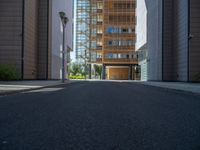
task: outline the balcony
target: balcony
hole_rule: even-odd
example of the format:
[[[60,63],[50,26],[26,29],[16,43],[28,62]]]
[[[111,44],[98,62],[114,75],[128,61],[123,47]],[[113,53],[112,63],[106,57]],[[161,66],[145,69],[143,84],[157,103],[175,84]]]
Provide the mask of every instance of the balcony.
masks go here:
[[[96,60],[92,60],[88,63],[92,63],[101,64],[102,62],[102,58],[96,58]]]
[[[133,58],[104,58],[103,63],[110,64],[138,64],[138,60]]]
[[[93,48],[91,46],[90,51],[101,51],[102,53],[102,46],[98,46]]]
[[[107,47],[103,47],[107,49],[102,51],[105,53],[119,53],[123,54],[135,52],[135,48],[133,47],[125,47],[127,48],[121,47],[111,47],[113,48],[109,47],[111,48]]]
[[[98,46],[97,45],[96,50],[102,50],[102,46]]]
[[[114,33],[109,33],[106,31],[104,31],[104,36],[108,38],[112,37],[115,38],[120,38],[118,37],[127,38],[136,38],[135,32],[134,32],[128,33],[130,32],[126,33],[124,33],[120,32],[122,33],[118,32]]]
[[[103,13],[103,10],[101,9],[97,9],[97,13]]]

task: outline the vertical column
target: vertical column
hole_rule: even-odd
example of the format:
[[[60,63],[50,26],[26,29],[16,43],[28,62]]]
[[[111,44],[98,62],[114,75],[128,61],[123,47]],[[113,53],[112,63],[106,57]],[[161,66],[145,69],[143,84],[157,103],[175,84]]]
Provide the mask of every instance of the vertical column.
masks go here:
[[[106,76],[106,65],[104,63],[102,66],[102,79],[104,80]]]
[[[93,78],[92,77],[92,71],[91,64],[89,64],[89,79]]]
[[[130,65],[129,68],[129,80],[133,80],[132,73],[133,75],[132,65]]]
[[[38,43],[37,58],[38,56],[37,68],[38,72],[37,73],[37,78],[40,79],[48,79],[49,66],[49,62],[51,61],[48,60],[49,56],[49,33],[48,35],[49,27],[49,0],[39,0],[38,12],[39,12],[38,19]]]

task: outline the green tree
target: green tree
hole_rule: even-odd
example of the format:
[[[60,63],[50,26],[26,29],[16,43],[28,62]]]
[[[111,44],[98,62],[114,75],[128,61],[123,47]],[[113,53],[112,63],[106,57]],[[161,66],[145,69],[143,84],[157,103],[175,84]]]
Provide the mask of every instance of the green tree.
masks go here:
[[[99,76],[101,79],[102,70],[102,66],[100,65],[96,65],[95,63],[94,67],[95,71],[95,75]]]
[[[75,63],[71,63],[70,72],[73,76],[75,76],[81,74],[82,70],[82,68],[80,64]]]

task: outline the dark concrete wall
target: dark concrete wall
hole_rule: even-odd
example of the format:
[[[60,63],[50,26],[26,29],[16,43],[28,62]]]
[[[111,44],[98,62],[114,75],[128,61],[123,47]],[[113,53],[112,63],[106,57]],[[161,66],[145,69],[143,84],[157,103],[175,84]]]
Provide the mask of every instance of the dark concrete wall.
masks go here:
[[[38,15],[39,22],[39,26],[38,31],[39,29],[38,38],[38,74],[37,74],[39,79],[45,79],[47,78],[48,64],[46,63],[50,63],[50,60],[48,60],[48,27],[48,15],[48,3],[49,5],[48,1],[50,0],[40,0],[39,3],[39,17]]]
[[[189,60],[190,74],[190,80],[193,81],[200,80],[200,1],[198,0],[190,0],[190,34],[192,35],[192,39],[190,41]]]
[[[181,81],[187,81],[188,79],[188,0],[175,0],[174,3],[174,30],[172,31],[174,34],[174,66],[175,68],[176,80]]]
[[[163,80],[167,81],[172,80],[174,80],[174,68],[173,61],[174,63],[173,52],[173,47],[174,35],[172,31],[173,31],[173,12],[174,12],[173,8],[174,8],[173,4],[174,0],[164,0],[164,8],[163,13],[164,11],[163,18],[164,16],[163,23],[163,62],[162,68],[163,66]]]
[[[21,63],[22,39],[22,0],[1,0],[0,5],[0,64],[8,64],[16,67],[20,75],[21,73]]]

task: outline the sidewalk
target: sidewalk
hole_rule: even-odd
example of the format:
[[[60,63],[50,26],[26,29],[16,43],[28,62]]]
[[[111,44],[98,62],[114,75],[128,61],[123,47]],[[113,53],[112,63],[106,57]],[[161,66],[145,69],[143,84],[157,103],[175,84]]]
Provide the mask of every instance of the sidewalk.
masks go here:
[[[59,80],[33,80],[29,81],[7,81],[9,82],[5,81],[0,81],[0,95],[4,95],[13,94],[15,93],[27,91],[39,89],[47,87],[50,87],[64,84],[71,83],[71,81],[67,81],[64,83],[63,83]]]
[[[178,82],[154,82],[149,81],[145,82],[138,82],[144,85],[146,85],[158,87],[177,90],[183,91],[190,92],[197,94],[200,94],[200,83],[194,83]]]

